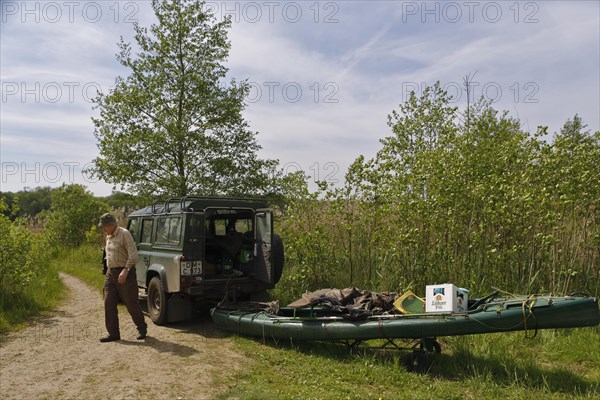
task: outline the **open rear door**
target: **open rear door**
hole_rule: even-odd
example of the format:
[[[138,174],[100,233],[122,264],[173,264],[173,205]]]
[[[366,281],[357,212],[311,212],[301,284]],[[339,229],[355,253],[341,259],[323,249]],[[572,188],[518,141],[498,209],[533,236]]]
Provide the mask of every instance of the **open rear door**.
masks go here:
[[[254,277],[258,280],[265,283],[273,284],[273,269],[271,255],[272,244],[273,224],[272,211],[269,209],[258,209],[255,214],[255,233],[254,256]]]

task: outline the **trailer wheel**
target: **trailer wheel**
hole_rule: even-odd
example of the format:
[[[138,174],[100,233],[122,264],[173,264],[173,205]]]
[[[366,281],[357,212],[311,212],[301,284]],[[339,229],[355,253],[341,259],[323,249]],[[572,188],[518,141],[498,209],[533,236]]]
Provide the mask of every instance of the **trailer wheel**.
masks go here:
[[[428,372],[431,366],[431,361],[428,356],[426,352],[421,350],[414,350],[404,358],[404,365],[408,372],[414,372],[422,374]]]
[[[166,304],[166,296],[163,287],[162,281],[157,277],[153,277],[148,285],[147,306],[149,315],[151,319],[155,324],[160,325],[164,324],[166,321],[166,313],[167,309]]]
[[[424,351],[428,353],[433,353],[440,354],[441,352],[441,346],[439,342],[434,338],[426,338],[422,339],[419,345],[420,350]]]

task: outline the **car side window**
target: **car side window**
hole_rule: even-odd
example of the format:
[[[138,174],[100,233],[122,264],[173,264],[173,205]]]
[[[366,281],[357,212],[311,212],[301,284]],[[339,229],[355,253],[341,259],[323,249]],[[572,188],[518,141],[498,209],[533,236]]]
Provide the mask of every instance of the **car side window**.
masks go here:
[[[177,245],[180,243],[181,233],[181,217],[162,217],[157,220],[156,243],[164,244]]]
[[[139,225],[140,221],[139,218],[134,218],[130,220],[128,229],[132,236],[135,242],[138,242],[138,237],[137,237]]]
[[[167,222],[168,222],[167,218],[159,218],[157,221],[157,226],[155,242],[158,243],[168,243],[168,226]]]
[[[142,222],[141,243],[151,243],[153,220],[151,219],[144,219]]]
[[[168,243],[174,245],[178,245],[180,241],[181,235],[181,218],[177,217],[178,218],[170,218],[169,229]]]

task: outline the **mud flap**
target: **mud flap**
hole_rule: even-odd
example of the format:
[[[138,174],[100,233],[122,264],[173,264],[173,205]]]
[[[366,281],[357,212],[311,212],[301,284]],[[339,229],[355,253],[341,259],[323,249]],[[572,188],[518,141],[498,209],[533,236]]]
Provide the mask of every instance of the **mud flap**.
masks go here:
[[[182,321],[192,319],[192,305],[189,296],[184,294],[173,294],[167,301],[167,322],[169,323]]]

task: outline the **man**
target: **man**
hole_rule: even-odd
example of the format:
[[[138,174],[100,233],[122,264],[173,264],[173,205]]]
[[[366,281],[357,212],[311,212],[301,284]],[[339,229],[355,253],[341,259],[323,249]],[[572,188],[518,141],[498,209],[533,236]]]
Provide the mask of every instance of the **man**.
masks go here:
[[[137,254],[136,245],[130,232],[124,228],[118,227],[114,216],[109,213],[100,216],[99,228],[107,235],[105,248],[107,269],[106,278],[104,285],[105,322],[108,336],[100,339],[101,342],[108,342],[120,340],[120,335],[117,304],[121,301],[125,304],[139,332],[137,339],[142,341],[147,335],[147,326],[138,299],[138,290],[135,269],[137,261]]]

